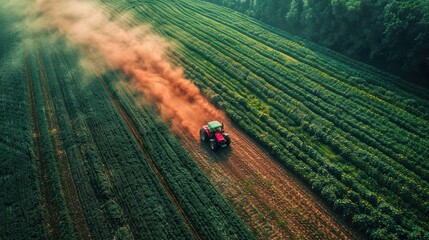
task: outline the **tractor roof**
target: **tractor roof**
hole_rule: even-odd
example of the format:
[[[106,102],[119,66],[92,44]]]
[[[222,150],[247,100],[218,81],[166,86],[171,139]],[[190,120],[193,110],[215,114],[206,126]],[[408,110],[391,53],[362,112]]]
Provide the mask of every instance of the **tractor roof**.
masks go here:
[[[215,129],[221,127],[222,125],[220,122],[216,121],[210,121],[212,122],[208,122],[208,127],[211,129]]]

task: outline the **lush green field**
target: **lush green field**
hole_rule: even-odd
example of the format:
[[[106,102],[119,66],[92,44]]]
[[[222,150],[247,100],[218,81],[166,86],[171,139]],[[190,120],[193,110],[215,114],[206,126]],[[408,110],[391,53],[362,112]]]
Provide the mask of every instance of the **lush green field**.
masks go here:
[[[117,1],[110,7],[120,13],[132,8],[137,23],[149,22],[155,31],[166,37],[176,46],[170,57],[172,61],[186,69],[186,73],[218,107],[225,110],[232,120],[259,142],[287,168],[292,170],[305,181],[338,213],[373,239],[388,239],[403,238],[420,239],[429,237],[428,215],[429,211],[429,135],[429,95],[427,90],[407,83],[398,78],[267,26],[227,9],[199,1],[176,0],[172,1]]]
[[[407,83],[398,78],[311,43],[299,39],[230,10],[203,1],[187,0],[162,0],[122,1],[104,0],[98,6],[116,14],[131,13],[133,17],[118,20],[137,25],[149,23],[154,31],[169,40],[171,47],[168,58],[176,65],[184,68],[186,74],[216,106],[224,110],[237,126],[244,130],[287,169],[295,173],[341,217],[372,239],[429,239],[429,94],[427,90]],[[135,90],[127,77],[118,71],[100,71],[98,62],[87,62],[83,69],[79,62],[92,51],[70,47],[62,38],[48,37],[51,32],[35,33],[17,24],[22,20],[5,6],[0,6],[0,19],[4,26],[0,30],[0,160],[0,239],[147,239],[250,239],[255,238],[230,206],[214,188],[165,123],[160,120],[159,112]],[[296,231],[317,231],[317,225],[312,224]]]
[[[136,98],[142,98],[134,94],[124,77],[114,72],[100,73],[95,69],[89,74],[85,74],[78,63],[79,57],[75,49],[71,49],[61,40],[56,40],[44,34],[31,35],[13,25],[21,19],[9,15],[2,10],[2,20],[8,27],[2,28],[0,37],[2,41],[0,109],[1,113],[0,212],[1,218],[0,239],[193,239],[253,239],[252,234],[216,190],[159,118],[153,109],[136,105]]]

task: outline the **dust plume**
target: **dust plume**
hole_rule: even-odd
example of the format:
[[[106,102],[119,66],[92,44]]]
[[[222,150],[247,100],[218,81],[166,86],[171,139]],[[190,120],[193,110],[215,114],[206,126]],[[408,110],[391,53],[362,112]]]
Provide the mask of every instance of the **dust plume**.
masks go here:
[[[131,79],[133,85],[157,106],[163,119],[171,121],[173,129],[186,128],[196,137],[200,126],[207,121],[215,119],[225,119],[224,114],[216,109],[211,103],[207,101],[196,86],[184,76],[183,70],[176,68],[165,59],[168,48],[168,43],[152,32],[147,25],[132,26],[124,21],[114,20],[113,16],[96,3],[77,0],[37,0],[36,7],[37,25],[57,31],[72,43],[88,53],[93,54],[104,61],[109,68],[115,70],[120,70]]]

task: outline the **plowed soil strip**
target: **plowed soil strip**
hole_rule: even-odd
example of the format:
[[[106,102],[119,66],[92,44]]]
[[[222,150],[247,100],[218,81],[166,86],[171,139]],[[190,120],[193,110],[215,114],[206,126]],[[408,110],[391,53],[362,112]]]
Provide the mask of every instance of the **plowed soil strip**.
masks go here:
[[[201,143],[188,133],[182,133],[181,136],[187,136],[183,141],[185,147],[199,164],[217,189],[232,202],[236,209],[250,227],[260,238],[267,239],[357,239],[361,238],[348,227],[337,220],[337,216],[321,203],[319,199],[314,196],[308,188],[276,162],[241,131],[232,127],[230,123],[225,121],[228,128],[226,132],[230,134],[232,141],[230,148],[214,152],[205,144]]]
[[[46,69],[42,60],[42,57],[39,55],[37,60],[40,73],[40,80],[47,113],[51,136],[55,150],[55,154],[57,161],[57,165],[60,175],[62,188],[67,205],[68,211],[74,226],[74,230],[79,239],[91,239],[89,228],[81,205],[80,200],[71,171],[69,160],[66,153],[63,148],[59,133],[59,127],[56,116],[55,109],[52,101],[52,97],[49,90]]]
[[[36,146],[35,150],[39,177],[39,181],[41,193],[41,204],[43,215],[45,228],[47,229],[47,232],[50,239],[60,239],[59,217],[58,213],[60,212],[56,209],[54,201],[52,185],[49,182],[48,174],[47,169],[46,162],[43,155],[43,148],[41,143],[40,128],[37,114],[37,110],[35,100],[34,88],[32,75],[31,71],[31,66],[29,58],[28,53],[26,53],[25,60],[25,68],[29,91],[30,104],[32,121],[33,135],[34,142]]]
[[[196,239],[201,239],[197,232],[179,203],[177,199],[166,182],[156,166],[150,154],[146,149],[143,143],[143,139],[142,139],[132,121],[123,110],[118,102],[110,91],[104,80],[100,74],[94,69],[97,74],[98,79],[107,93],[115,108],[118,112],[126,124],[144,155],[150,166],[156,175],[158,179],[162,185],[167,194],[167,195],[179,211],[185,222],[193,234]]]

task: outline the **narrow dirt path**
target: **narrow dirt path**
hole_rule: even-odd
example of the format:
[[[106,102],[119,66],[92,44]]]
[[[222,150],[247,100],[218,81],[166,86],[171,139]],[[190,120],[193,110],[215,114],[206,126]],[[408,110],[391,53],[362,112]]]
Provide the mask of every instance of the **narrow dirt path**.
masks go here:
[[[336,215],[325,206],[307,187],[281,166],[252,141],[249,137],[225,120],[227,131],[230,135],[232,140],[230,148],[214,152],[205,143],[200,143],[195,134],[181,133],[182,138],[185,147],[199,164],[217,189],[232,202],[238,212],[251,229],[261,238],[266,239],[358,239],[363,238],[355,233],[343,223],[338,220]]]

